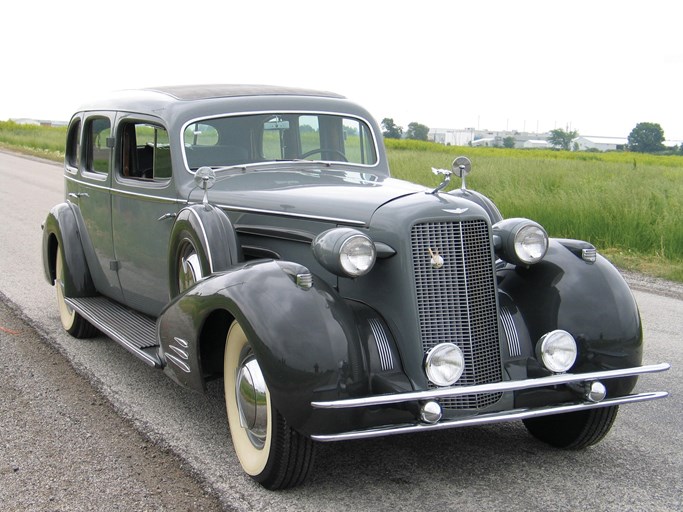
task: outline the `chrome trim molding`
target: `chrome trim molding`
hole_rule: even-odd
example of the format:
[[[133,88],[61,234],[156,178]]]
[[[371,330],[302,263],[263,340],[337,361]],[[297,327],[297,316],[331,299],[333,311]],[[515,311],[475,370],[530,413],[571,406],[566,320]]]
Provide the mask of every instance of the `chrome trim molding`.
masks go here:
[[[347,225],[364,226],[367,224],[363,221],[349,219],[293,213],[291,212],[285,212],[278,210],[268,210],[264,209],[235,206],[223,204],[215,204],[216,207],[225,210],[237,212],[264,214],[282,217],[286,217],[330,222],[339,223]]]
[[[509,309],[505,307],[500,307],[500,318],[507,339],[510,357],[517,357],[521,356],[521,345],[519,339],[517,330],[511,313]]]
[[[584,403],[545,407],[534,409],[521,409],[478,415],[462,419],[444,420],[435,424],[418,423],[393,426],[335,434],[319,435],[312,435],[311,438],[316,441],[325,442],[353,440],[381,437],[392,435],[438,430],[469,426],[482,425],[521,420],[528,418],[580,411],[584,410],[625,404],[641,402],[668,397],[668,392],[650,392],[605,400],[599,403]]]
[[[202,233],[201,233],[204,243],[206,250],[210,270],[210,274],[214,272],[214,268],[210,246],[204,224],[199,216],[193,208],[188,208],[189,212],[195,217],[201,228]],[[206,275],[202,277],[207,277]]]
[[[171,354],[166,353],[165,356],[167,361],[168,361],[174,364],[181,370],[186,373],[191,373],[191,369],[190,368],[185,362]]]
[[[427,390],[366,397],[331,401],[312,402],[311,405],[315,408],[328,409],[338,409],[384,405],[415,401],[429,400],[481,393],[497,393],[553,386],[578,382],[598,380],[632,376],[666,371],[671,367],[667,362],[659,364],[622,369],[591,372],[580,374],[561,374],[535,379],[529,379],[517,381],[508,381],[470,386],[440,388]]]
[[[387,336],[385,331],[380,321],[374,318],[370,318],[368,321],[372,331],[377,347],[380,358],[381,368],[384,371],[389,371],[394,369],[394,363]]]
[[[74,183],[84,186],[108,192],[117,195],[127,197],[135,197],[142,198],[164,203],[175,204],[189,204],[187,200],[175,198],[171,198],[135,192],[114,188],[110,186],[106,186],[98,185],[69,176],[65,176],[65,179]]]

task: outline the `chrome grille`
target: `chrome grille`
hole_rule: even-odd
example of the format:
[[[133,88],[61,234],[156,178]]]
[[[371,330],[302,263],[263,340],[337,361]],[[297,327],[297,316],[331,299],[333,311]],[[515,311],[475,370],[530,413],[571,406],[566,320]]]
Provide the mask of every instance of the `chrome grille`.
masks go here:
[[[465,371],[456,385],[473,385],[501,381],[502,377],[493,265],[491,256],[489,227],[483,219],[460,222],[432,222],[413,225],[411,236],[417,303],[422,345],[425,352],[441,342],[453,342],[462,350],[465,360]],[[459,409],[483,408],[499,400],[501,393],[470,395],[441,401],[443,407]],[[434,260],[443,261],[442,268],[435,268]]]

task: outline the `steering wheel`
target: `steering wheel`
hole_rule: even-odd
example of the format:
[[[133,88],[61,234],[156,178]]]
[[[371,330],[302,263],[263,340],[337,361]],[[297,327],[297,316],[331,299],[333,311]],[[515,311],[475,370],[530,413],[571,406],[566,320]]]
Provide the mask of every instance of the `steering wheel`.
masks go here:
[[[334,149],[327,149],[320,148],[308,151],[300,156],[301,159],[304,159],[311,155],[319,153],[322,158],[322,154],[326,152],[330,152],[339,155],[344,162],[348,162],[348,160],[345,155],[345,154],[338,150]]]

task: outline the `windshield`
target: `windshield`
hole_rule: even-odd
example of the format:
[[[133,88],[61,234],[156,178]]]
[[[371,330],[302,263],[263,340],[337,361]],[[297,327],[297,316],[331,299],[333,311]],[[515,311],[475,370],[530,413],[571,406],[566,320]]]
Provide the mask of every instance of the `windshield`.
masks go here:
[[[269,162],[284,160],[318,160],[370,166],[377,164],[377,151],[370,127],[361,119],[339,115],[314,113],[283,113],[279,114],[260,114],[206,119],[191,123],[185,128],[183,136],[187,166],[193,171],[203,166],[218,167]]]

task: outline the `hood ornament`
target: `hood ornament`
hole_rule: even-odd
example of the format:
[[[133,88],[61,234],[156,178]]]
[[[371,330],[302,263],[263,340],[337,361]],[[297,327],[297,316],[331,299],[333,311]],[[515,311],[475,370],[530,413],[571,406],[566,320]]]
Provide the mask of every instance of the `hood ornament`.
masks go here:
[[[461,189],[466,191],[465,177],[471,172],[471,162],[468,157],[460,156],[455,158],[452,164],[452,170],[440,169],[432,167],[432,173],[436,175],[440,175],[444,177],[443,181],[433,190],[429,193],[436,194],[445,188],[449,184],[452,173],[456,175],[462,180]]]
[[[445,169],[438,169],[432,167],[432,173],[436,175],[440,175],[445,176],[443,180],[434,190],[429,193],[436,194],[446,187],[449,184],[452,171]]]

